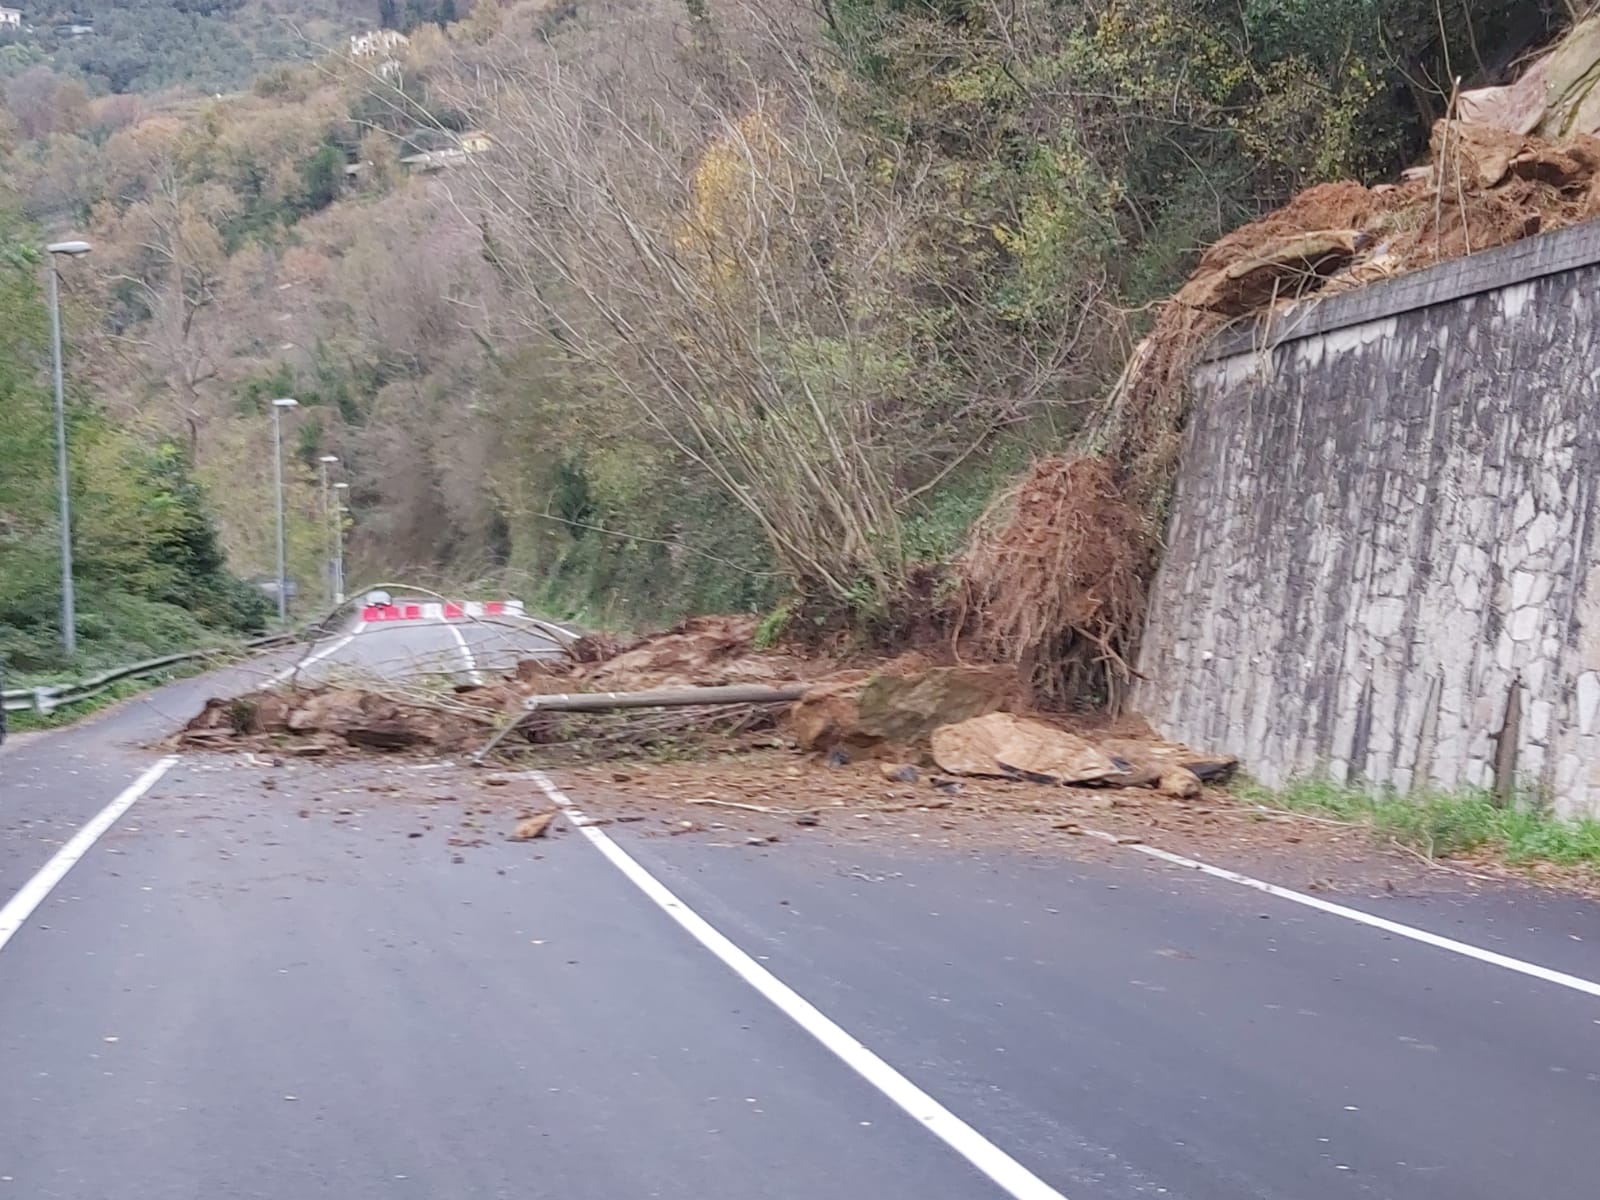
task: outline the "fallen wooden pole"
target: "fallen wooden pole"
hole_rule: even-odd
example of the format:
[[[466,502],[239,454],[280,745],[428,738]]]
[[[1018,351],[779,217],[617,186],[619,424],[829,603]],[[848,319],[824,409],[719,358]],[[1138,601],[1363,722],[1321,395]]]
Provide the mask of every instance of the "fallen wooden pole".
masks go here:
[[[524,704],[524,712],[547,711],[588,712],[616,709],[757,703],[784,703],[800,699],[809,688],[804,685],[775,686],[759,685],[726,685],[703,687],[689,686],[665,687],[629,692],[575,693],[531,696]]]
[[[524,702],[523,711],[474,755],[471,761],[477,765],[533,713],[545,711],[578,712],[608,711],[621,709],[727,705],[794,702],[809,690],[807,685],[793,684],[781,686],[756,685],[690,686],[664,687],[632,692],[576,693],[531,696]]]

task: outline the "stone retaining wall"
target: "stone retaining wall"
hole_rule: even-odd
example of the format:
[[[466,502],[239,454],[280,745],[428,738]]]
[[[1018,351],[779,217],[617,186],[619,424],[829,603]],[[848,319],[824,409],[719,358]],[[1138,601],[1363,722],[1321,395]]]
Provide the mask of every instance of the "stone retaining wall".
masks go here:
[[[1197,374],[1197,394],[1142,652],[1135,703],[1162,732],[1205,748],[1233,752],[1269,784],[1315,771],[1407,789],[1425,785],[1540,789],[1566,814],[1600,814],[1600,585],[1595,538],[1600,457],[1600,223],[1561,231],[1298,309],[1269,327],[1223,338]]]

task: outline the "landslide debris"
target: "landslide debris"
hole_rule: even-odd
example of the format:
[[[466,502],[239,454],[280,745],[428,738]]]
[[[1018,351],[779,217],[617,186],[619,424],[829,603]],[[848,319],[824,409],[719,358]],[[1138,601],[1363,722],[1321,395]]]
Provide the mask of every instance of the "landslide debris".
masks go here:
[[[1222,776],[1234,767],[1233,759],[1208,757],[1161,741],[1133,720],[1112,724],[1035,713],[1030,693],[1014,668],[933,662],[923,653],[845,663],[756,647],[753,621],[703,617],[625,645],[592,640],[565,659],[526,659],[506,676],[443,691],[398,685],[331,684],[212,699],[172,740],[177,747],[195,750],[251,749],[307,757],[360,752],[474,754],[511,728],[496,757],[513,759],[565,750],[577,757],[606,758],[671,746],[677,751],[793,748],[830,767],[873,758],[889,781],[915,782],[930,768],[945,773],[927,781],[938,790],[958,787],[951,775],[1038,782],[1171,789],[1173,779]],[[800,685],[794,702],[747,702],[635,708],[603,715],[550,710],[550,704],[629,703],[729,685]]]

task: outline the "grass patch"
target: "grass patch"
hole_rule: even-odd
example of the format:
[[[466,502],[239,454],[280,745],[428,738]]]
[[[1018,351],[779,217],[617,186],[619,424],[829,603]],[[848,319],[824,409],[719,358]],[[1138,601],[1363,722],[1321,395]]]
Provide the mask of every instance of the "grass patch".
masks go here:
[[[1600,820],[1563,821],[1550,814],[1541,804],[1526,801],[1504,808],[1497,806],[1487,792],[1473,790],[1403,793],[1390,789],[1371,790],[1313,778],[1293,781],[1278,791],[1247,782],[1235,788],[1235,795],[1250,803],[1368,825],[1379,838],[1397,842],[1431,858],[1445,858],[1471,853],[1491,853],[1514,865],[1546,862],[1564,866],[1584,866],[1600,872]]]

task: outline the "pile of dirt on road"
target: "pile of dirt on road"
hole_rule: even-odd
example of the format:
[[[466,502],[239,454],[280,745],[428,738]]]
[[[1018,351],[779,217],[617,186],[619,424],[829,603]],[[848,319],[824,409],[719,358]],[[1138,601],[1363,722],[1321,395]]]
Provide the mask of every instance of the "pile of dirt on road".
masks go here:
[[[298,756],[319,756],[342,750],[404,751],[409,750],[455,751],[482,743],[495,723],[493,710],[426,694],[409,697],[359,687],[335,686],[258,691],[233,698],[212,698],[168,743],[176,748],[194,750],[243,749],[283,750]]]

